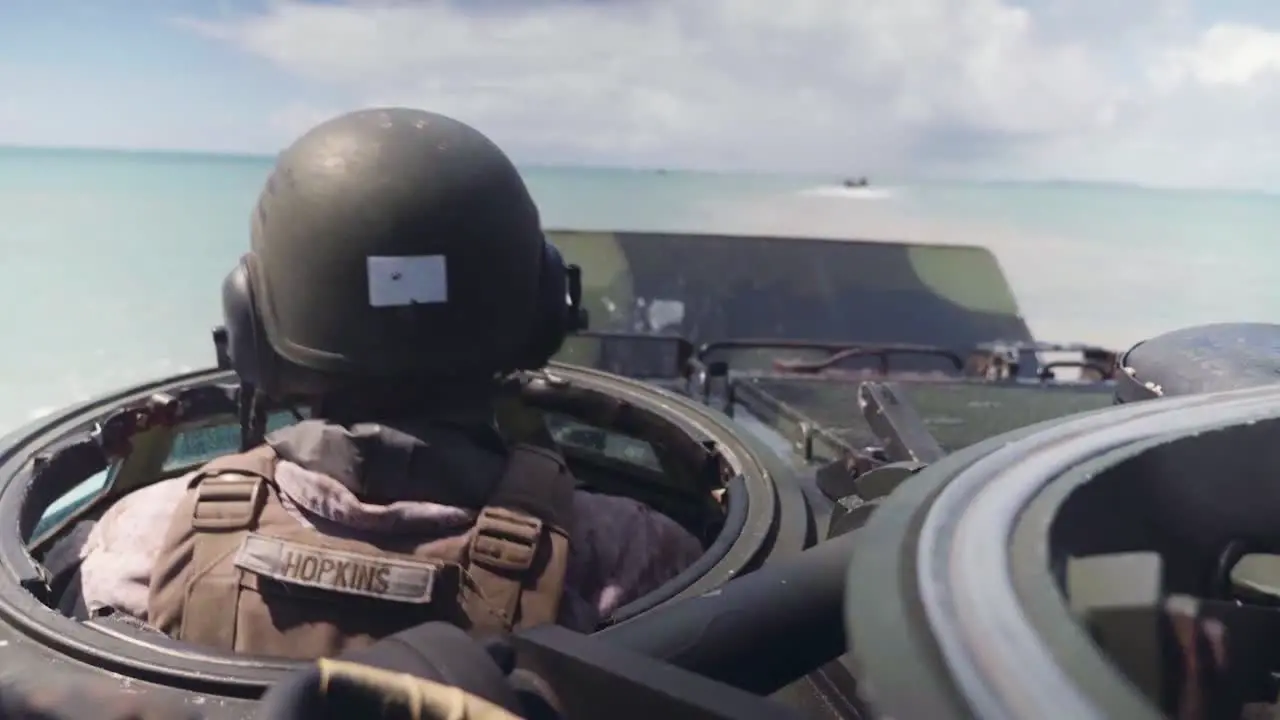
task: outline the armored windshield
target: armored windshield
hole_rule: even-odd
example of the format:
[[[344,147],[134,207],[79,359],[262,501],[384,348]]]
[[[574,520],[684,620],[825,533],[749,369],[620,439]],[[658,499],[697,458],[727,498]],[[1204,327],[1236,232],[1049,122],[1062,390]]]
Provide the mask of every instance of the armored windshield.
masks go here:
[[[991,340],[1031,341],[1031,335],[995,257],[984,248],[824,239],[615,232],[548,231],[548,237],[570,261],[582,267],[584,304],[590,313],[592,331],[680,335],[696,344],[729,339],[778,339],[857,343],[920,344],[964,350]],[[569,345],[560,359],[593,366],[594,343]]]

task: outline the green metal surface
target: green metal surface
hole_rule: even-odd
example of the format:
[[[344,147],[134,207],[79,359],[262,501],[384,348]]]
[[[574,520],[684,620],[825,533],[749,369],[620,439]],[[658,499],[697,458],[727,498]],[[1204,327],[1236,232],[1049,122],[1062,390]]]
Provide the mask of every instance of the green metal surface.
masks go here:
[[[1031,341],[1031,335],[995,257],[985,248],[821,239],[608,232],[548,231],[548,237],[570,261],[583,268],[584,305],[591,315],[591,330],[675,334],[697,343],[734,338],[750,338],[927,344],[966,349],[991,340]],[[590,357],[562,357],[565,361],[593,365]],[[574,347],[579,355],[590,350]]]
[[[1061,387],[1006,385],[961,381],[943,382],[893,378],[942,447],[951,452],[1003,433],[1047,420],[1110,405],[1113,399],[1106,386]],[[753,399],[764,400],[764,419],[782,434],[796,442],[801,441],[802,425],[806,424],[832,438],[838,449],[855,450],[881,444],[863,418],[856,394],[862,381],[828,378],[762,377],[742,380],[738,388],[748,387],[744,399],[755,409]]]

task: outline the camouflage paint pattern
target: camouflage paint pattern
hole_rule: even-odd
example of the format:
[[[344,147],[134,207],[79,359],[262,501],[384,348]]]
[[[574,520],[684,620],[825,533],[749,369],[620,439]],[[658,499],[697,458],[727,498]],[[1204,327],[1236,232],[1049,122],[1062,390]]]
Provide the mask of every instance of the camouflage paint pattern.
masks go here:
[[[931,344],[961,349],[992,340],[1031,341],[1030,333],[995,257],[984,248],[828,239],[551,230],[546,234],[568,260],[583,268],[584,307],[590,312],[591,330],[680,335],[695,343],[740,338]],[[593,346],[588,343],[572,345],[560,359],[591,365]]]
[[[1112,401],[1109,386],[1051,386],[985,383],[972,381],[911,380],[891,378],[921,417],[931,434],[948,453],[994,436],[1043,421],[1109,406]],[[737,398],[792,442],[801,440],[803,424],[830,434],[839,451],[856,451],[868,446],[882,444],[863,418],[857,395],[861,382],[832,378],[803,378],[778,376],[741,379]]]

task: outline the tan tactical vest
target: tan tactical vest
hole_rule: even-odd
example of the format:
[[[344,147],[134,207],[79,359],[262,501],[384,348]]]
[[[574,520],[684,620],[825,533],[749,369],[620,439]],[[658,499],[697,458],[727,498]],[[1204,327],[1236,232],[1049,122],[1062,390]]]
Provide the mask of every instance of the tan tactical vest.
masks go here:
[[[559,454],[529,445],[513,447],[506,472],[470,532],[433,540],[389,535],[375,543],[328,536],[302,525],[282,507],[273,478],[277,455],[268,446],[210,462],[194,477],[173,518],[151,578],[148,623],[174,638],[237,653],[304,659],[329,657],[426,621],[446,621],[476,633],[500,632],[557,621],[567,562],[574,482]]]

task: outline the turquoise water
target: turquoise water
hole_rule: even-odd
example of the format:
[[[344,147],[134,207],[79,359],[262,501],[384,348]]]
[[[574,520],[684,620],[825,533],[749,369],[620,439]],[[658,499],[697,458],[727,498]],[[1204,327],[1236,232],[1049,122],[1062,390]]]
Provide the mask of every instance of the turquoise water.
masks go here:
[[[966,185],[898,182],[868,193],[848,193],[830,187],[833,178],[638,172],[617,170],[529,168],[525,174],[550,227],[787,233],[983,244],[993,249],[1007,272],[1034,331],[1045,339],[1094,341],[1119,346],[1180,325],[1221,320],[1280,320],[1280,289],[1272,278],[1280,260],[1280,197],[1081,185]],[[248,213],[271,165],[267,159],[61,151],[0,150],[0,339],[0,430],[55,408],[125,384],[212,363],[208,330],[218,321],[218,287],[223,276],[247,246]]]

